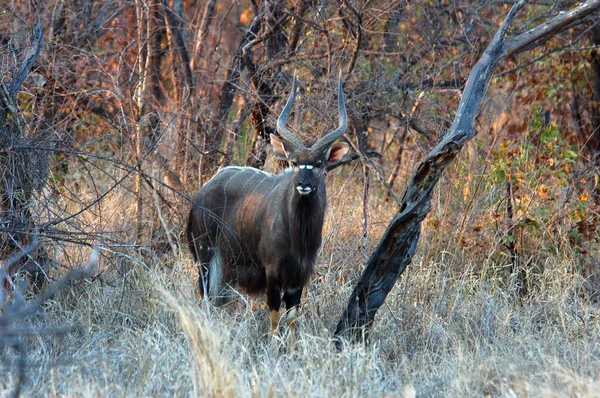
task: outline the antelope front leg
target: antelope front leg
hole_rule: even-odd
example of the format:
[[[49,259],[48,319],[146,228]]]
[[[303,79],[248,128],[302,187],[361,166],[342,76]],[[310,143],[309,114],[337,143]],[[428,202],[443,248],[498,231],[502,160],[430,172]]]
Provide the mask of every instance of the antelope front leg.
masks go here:
[[[271,325],[271,330],[272,336],[274,336],[279,324],[281,317],[280,311],[281,303],[281,290],[280,286],[279,281],[274,278],[267,278],[267,303],[269,307],[270,311]]]
[[[295,341],[296,327],[296,320],[299,314],[299,310],[298,307],[300,303],[302,294],[302,287],[296,289],[290,289],[286,290],[284,294],[283,299],[286,304],[287,313],[286,320],[287,325],[290,330],[291,334],[291,339],[292,345]]]

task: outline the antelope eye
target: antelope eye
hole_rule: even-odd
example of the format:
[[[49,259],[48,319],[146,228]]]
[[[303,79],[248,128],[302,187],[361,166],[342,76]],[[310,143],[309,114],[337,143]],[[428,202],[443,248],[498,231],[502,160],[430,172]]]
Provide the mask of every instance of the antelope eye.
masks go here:
[[[292,166],[294,167],[298,167],[298,162],[293,160],[294,161],[291,161]]]
[[[320,168],[322,165],[322,161],[320,160],[316,162],[315,166],[318,168]]]

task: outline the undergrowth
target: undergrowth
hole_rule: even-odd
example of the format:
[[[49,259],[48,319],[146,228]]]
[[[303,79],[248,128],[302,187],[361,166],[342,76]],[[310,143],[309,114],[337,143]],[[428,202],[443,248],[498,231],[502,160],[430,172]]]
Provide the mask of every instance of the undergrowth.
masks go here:
[[[557,200],[546,202],[555,218],[537,220],[538,225],[518,224],[533,213],[517,212],[511,221],[504,212],[504,184],[490,174],[468,175],[478,167],[465,167],[459,158],[435,196],[433,210],[425,222],[417,254],[379,311],[369,341],[361,343],[344,343],[339,351],[334,348],[331,334],[367,258],[397,208],[374,187],[367,202],[367,227],[364,231],[362,183],[355,169],[342,168],[329,178],[329,203],[322,250],[316,274],[304,294],[297,342],[291,346],[285,333],[273,340],[268,333],[268,316],[264,298],[241,295],[232,303],[218,308],[196,297],[196,272],[182,241],[178,252],[155,253],[133,249],[105,264],[100,277],[78,282],[47,303],[36,315],[21,322],[26,358],[25,396],[205,396],[209,397],[294,395],[319,397],[398,396],[410,397],[481,396],[569,396],[600,397],[600,311],[595,290],[581,270],[583,264],[590,264],[597,252],[581,253],[581,246],[570,237],[578,216]],[[515,258],[506,248],[506,230],[518,230],[513,247],[526,276],[527,294],[521,297],[515,292],[511,262]],[[14,348],[4,348],[0,395],[7,395],[16,381],[18,355]],[[107,202],[105,211],[112,215],[116,202]],[[127,219],[115,217],[114,223],[127,223]],[[123,208],[123,196],[118,196],[118,204]],[[547,249],[549,241],[554,242],[552,250]]]

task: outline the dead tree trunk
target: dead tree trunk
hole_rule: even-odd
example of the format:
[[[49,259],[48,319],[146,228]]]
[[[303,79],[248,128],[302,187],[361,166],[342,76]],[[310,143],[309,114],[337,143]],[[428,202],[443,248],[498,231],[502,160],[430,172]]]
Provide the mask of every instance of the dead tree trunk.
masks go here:
[[[454,121],[448,132],[428,154],[418,164],[406,190],[398,212],[391,221],[381,240],[367,262],[366,267],[353,292],[335,330],[335,335],[339,337],[349,337],[355,340],[368,336],[368,331],[378,310],[384,302],[388,294],[399,277],[410,263],[415,252],[420,235],[421,223],[431,209],[431,199],[433,190],[446,166],[451,163],[466,143],[476,135],[473,123],[493,71],[500,61],[510,55],[530,48],[540,40],[550,37],[567,28],[582,22],[584,18],[600,9],[600,0],[591,0],[567,12],[562,12],[556,17],[512,39],[505,39],[507,29],[517,13],[525,4],[525,0],[521,0],[513,6],[488,47],[469,75]]]

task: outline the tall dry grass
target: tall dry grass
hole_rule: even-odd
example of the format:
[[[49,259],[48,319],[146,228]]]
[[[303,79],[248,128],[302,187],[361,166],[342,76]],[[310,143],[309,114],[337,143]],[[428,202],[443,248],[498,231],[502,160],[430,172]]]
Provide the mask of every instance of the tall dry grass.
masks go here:
[[[197,278],[184,244],[179,255],[156,255],[131,251],[119,258],[121,275],[111,277],[108,266],[105,277],[76,284],[48,303],[34,318],[24,320],[22,326],[39,332],[23,337],[27,351],[27,375],[24,396],[113,397],[175,396],[240,397],[286,396],[345,397],[375,396],[404,397],[488,396],[495,397],[600,397],[600,312],[577,268],[582,258],[565,244],[559,252],[542,252],[544,232],[531,237],[518,247],[531,264],[540,265],[528,272],[529,296],[518,299],[504,270],[509,258],[499,241],[503,231],[485,221],[493,218],[504,187],[493,184],[482,175],[468,176],[478,165],[466,169],[461,158],[440,183],[433,210],[425,224],[418,252],[379,312],[368,344],[345,344],[341,351],[334,351],[330,334],[360,273],[364,260],[383,232],[395,208],[375,186],[371,191],[367,207],[368,227],[364,236],[360,172],[348,167],[336,171],[328,183],[330,201],[318,269],[304,296],[299,334],[295,346],[289,346],[285,335],[275,339],[268,337],[268,317],[263,298],[251,298],[241,295],[235,303],[218,308],[198,300],[193,289]],[[6,347],[0,381],[0,395],[8,394],[15,381],[16,351]],[[114,210],[126,204],[122,194],[104,203],[106,217],[116,224],[128,222]],[[568,219],[554,229],[553,239],[567,242]]]

